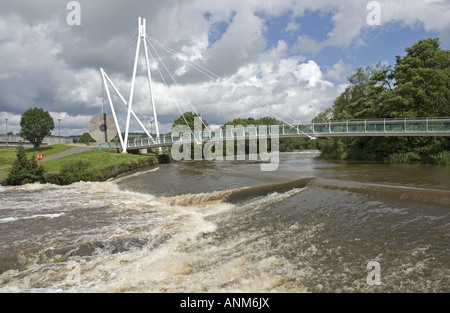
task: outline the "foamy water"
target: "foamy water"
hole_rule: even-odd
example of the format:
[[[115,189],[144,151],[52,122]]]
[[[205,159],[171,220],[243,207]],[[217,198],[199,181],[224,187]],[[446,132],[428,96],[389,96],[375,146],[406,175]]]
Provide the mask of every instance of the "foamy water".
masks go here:
[[[254,291],[269,290],[281,286],[283,279],[277,272],[280,265],[286,266],[284,258],[271,256],[260,260],[256,265],[251,263],[249,256],[244,254],[234,257],[232,251],[242,243],[252,241],[256,236],[245,237],[217,244],[210,235],[217,230],[217,224],[208,218],[220,216],[236,209],[234,205],[226,203],[216,203],[194,206],[190,205],[194,199],[205,202],[209,199],[217,199],[221,193],[202,194],[198,197],[190,195],[167,198],[163,197],[157,198],[152,196],[119,190],[114,182],[104,183],[79,183],[66,187],[59,187],[51,185],[32,185],[2,189],[2,196],[19,195],[2,210],[19,217],[5,217],[0,220],[9,229],[17,228],[18,224],[26,220],[30,225],[21,233],[22,239],[12,238],[2,244],[2,253],[10,249],[9,255],[11,264],[17,264],[19,268],[7,270],[0,277],[3,291],[91,291],[95,292],[156,291]],[[283,199],[301,191],[296,190],[280,195],[273,194],[258,201],[268,203]],[[223,258],[217,256],[227,250],[231,254]],[[79,279],[72,279],[78,268]],[[36,214],[36,211],[60,213]],[[38,196],[46,201],[33,201]],[[27,256],[21,251],[31,249]],[[90,220],[85,227],[76,224],[85,223]],[[55,224],[49,225],[49,218]],[[59,200],[64,196],[64,204]],[[106,214],[108,221],[102,219]],[[48,225],[44,230],[42,225]]]
[[[32,184],[19,187],[0,187],[0,292],[331,292],[376,291],[449,292],[449,256],[448,252],[450,216],[447,203],[448,191],[414,188],[340,181],[317,177],[303,186],[292,187],[280,182],[280,192],[273,192],[282,171],[266,182],[267,186],[254,181],[267,179],[242,164],[227,164],[223,167],[192,163],[161,167],[103,183],[82,182],[66,186]],[[371,260],[381,264],[381,286],[369,286],[366,280],[368,273],[366,266]],[[309,168],[300,170],[312,176],[310,157],[303,157],[300,164],[287,167],[291,174],[304,164]],[[172,178],[184,176],[187,183],[183,192],[176,194],[167,187],[178,186]],[[204,190],[200,184],[212,186],[212,181],[217,181],[216,190]],[[142,192],[142,184],[146,181],[153,192]],[[247,187],[263,185],[248,192]],[[188,192],[197,187],[199,192]]]

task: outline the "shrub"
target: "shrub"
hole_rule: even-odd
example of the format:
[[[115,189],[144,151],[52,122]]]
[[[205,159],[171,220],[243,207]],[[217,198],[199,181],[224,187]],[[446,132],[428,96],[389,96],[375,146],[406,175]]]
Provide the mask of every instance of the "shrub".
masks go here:
[[[95,176],[91,169],[91,165],[89,161],[81,159],[77,160],[68,162],[63,165],[60,172],[60,179],[62,183],[66,184],[70,184],[79,181],[89,181]]]
[[[439,165],[443,165],[448,166],[450,165],[450,151],[442,151],[444,152],[440,152],[432,156],[431,157],[432,163]]]
[[[43,181],[43,176],[44,172],[43,168],[39,166],[37,162],[34,158],[28,159],[22,144],[21,143],[17,149],[16,158],[8,175],[6,182],[9,185],[21,185],[29,183],[39,182]]]
[[[83,143],[87,144],[89,143],[96,142],[91,136],[89,133],[86,133],[82,134],[78,140],[79,143]]]
[[[388,159],[390,163],[395,164],[405,164],[415,162],[417,162],[421,160],[420,156],[417,153],[413,152],[409,152],[405,153],[403,152],[401,153],[396,153],[389,155]]]

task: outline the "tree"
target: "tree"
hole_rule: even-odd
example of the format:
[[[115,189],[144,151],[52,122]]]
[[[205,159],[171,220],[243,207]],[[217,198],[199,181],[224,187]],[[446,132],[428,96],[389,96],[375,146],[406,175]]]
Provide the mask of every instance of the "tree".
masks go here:
[[[383,118],[445,117],[450,115],[450,51],[440,49],[439,39],[424,39],[406,49],[406,57],[397,57],[395,69],[378,64],[374,67],[359,68],[349,79],[349,85],[346,89],[334,102],[333,107],[315,117],[313,122],[324,122],[332,119],[337,120]],[[432,155],[445,151],[450,145],[450,138],[440,137],[347,137],[345,138],[334,138],[320,142],[320,148],[324,157],[335,159],[388,159],[390,154],[407,154],[414,157],[409,159],[428,161]]]
[[[204,130],[209,124],[199,115],[195,114],[191,112],[187,112],[183,114],[180,117],[175,120],[172,126],[172,130],[176,125],[181,125],[186,126],[186,122],[188,127],[189,126],[192,131],[194,131],[195,122],[195,118],[201,118],[203,121],[201,125],[202,125],[202,130]]]
[[[92,142],[96,142],[95,141],[91,136],[89,133],[83,133],[78,140],[79,143],[83,143],[87,144]]]
[[[43,175],[44,171],[42,167],[39,166],[35,158],[28,159],[22,144],[21,143],[17,149],[16,158],[9,173],[6,181],[8,185],[21,185],[35,182],[43,180]]]
[[[412,46],[406,49],[407,55],[404,57],[397,56],[394,72],[396,87],[385,94],[384,107],[384,113],[390,117],[429,117],[450,116],[450,50],[441,50],[439,39],[430,38],[421,40]]]
[[[45,111],[41,108],[35,108],[37,107],[29,109],[22,114],[20,123],[21,129],[19,135],[33,144],[34,148],[38,148],[42,143],[45,136],[50,136],[52,131],[55,127],[53,119],[47,111]]]
[[[332,115],[335,120],[360,119],[373,118],[377,117],[379,107],[383,100],[382,95],[390,86],[390,69],[387,67],[379,64],[373,67],[358,68],[355,74],[354,74],[348,78],[349,85],[341,95],[335,100]]]

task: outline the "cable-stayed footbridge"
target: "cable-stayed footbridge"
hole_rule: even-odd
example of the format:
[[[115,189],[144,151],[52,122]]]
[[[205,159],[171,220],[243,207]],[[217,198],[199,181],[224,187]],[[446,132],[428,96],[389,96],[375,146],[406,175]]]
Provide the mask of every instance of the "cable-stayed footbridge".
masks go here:
[[[119,139],[119,143],[103,143],[99,145],[100,150],[111,147],[120,148],[125,152],[140,149],[152,149],[171,146],[175,143],[204,143],[208,141],[252,139],[256,138],[278,136],[277,138],[285,138],[306,137],[313,139],[324,137],[373,136],[450,136],[450,118],[383,119],[336,121],[321,123],[301,123],[280,110],[267,109],[271,106],[266,105],[262,106],[255,102],[254,104],[278,120],[283,122],[279,125],[264,125],[228,127],[213,129],[209,127],[201,120],[200,131],[191,130],[178,104],[176,103],[178,109],[187,127],[181,132],[161,135],[159,131],[152,81],[150,60],[155,64],[160,64],[177,87],[178,83],[155,48],[157,46],[164,49],[170,53],[180,57],[180,54],[146,33],[146,19],[138,18],[138,35],[127,45],[127,49],[137,42],[130,92],[127,101],[122,95],[104,69],[100,69],[103,83],[117,130]],[[153,120],[155,124],[156,133],[153,137],[133,110],[133,104],[138,62],[141,45],[144,49],[145,60],[150,100],[153,111]],[[110,91],[111,87],[127,110],[125,131],[123,137]],[[135,118],[148,137],[140,139],[128,140],[131,115]],[[221,77],[181,55],[183,59],[192,67],[213,81],[224,81]],[[168,87],[168,82],[157,65],[157,70],[164,84]],[[200,117],[197,111],[187,97],[183,95],[189,105],[196,115]],[[243,91],[233,91],[242,96],[249,96]],[[286,122],[287,118],[292,122]]]

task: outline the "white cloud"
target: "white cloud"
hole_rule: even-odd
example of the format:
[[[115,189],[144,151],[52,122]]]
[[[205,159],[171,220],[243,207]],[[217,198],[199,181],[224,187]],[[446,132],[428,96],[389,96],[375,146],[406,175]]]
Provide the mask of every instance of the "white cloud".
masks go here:
[[[364,45],[362,35],[364,30],[374,28],[367,23],[367,16],[370,12],[367,8],[367,2],[363,1],[356,2],[351,0],[337,2],[327,1],[320,3],[329,3],[328,7],[324,6],[323,10],[334,13],[332,19],[334,27],[327,35],[327,39],[322,41],[318,41],[305,34],[301,34],[295,47],[296,51],[316,54],[326,48],[331,47],[344,47]],[[392,1],[388,0],[379,0],[381,12],[381,28],[388,26],[393,23],[399,23],[405,27],[416,28],[423,26],[426,32],[435,31],[441,33],[441,39],[444,44],[450,44],[450,21],[447,16],[450,16],[450,2],[439,0],[409,1],[405,0]]]
[[[221,124],[236,117],[257,117],[268,115],[267,109],[284,118],[281,112],[302,121],[307,121],[332,103],[346,85],[335,85],[327,79],[340,83],[352,67],[341,61],[323,71],[314,59],[305,58],[304,53],[317,53],[328,47],[345,47],[364,44],[363,32],[369,28],[366,22],[366,1],[343,0],[338,2],[330,0],[320,1],[315,0],[295,1],[286,0],[268,1],[207,0],[185,1],[141,1],[113,2],[105,0],[81,1],[82,26],[66,26],[66,8],[60,1],[49,0],[41,3],[27,3],[23,1],[2,1],[0,15],[0,110],[2,119],[9,118],[12,131],[17,132],[21,113],[35,105],[50,111],[55,118],[62,117],[62,132],[66,135],[87,130],[88,117],[99,113],[103,102],[99,68],[106,65],[129,41],[136,33],[137,15],[147,17],[148,32],[175,50],[184,53],[186,57],[174,57],[160,49],[161,56],[177,79],[179,86],[168,80],[171,85],[165,86],[157,73],[153,73],[156,104],[162,127],[168,128],[179,113],[176,103],[185,111],[192,110],[184,98],[185,94],[199,112],[213,123]],[[426,29],[442,33],[441,39],[450,43],[450,2],[437,0],[417,1],[393,1],[381,0],[382,26],[395,22],[411,28],[421,24]],[[285,31],[297,35],[298,40],[294,48],[282,40],[267,52],[267,30],[261,12],[269,16],[280,16],[288,11],[291,19],[286,22]],[[296,22],[296,18],[304,16],[305,12],[323,12],[331,15],[333,26],[324,41],[317,41]],[[125,97],[129,95],[132,61],[134,50],[133,45],[118,61],[107,68],[108,73]],[[148,96],[148,86],[142,71],[137,81],[134,109],[146,119],[152,114]],[[192,69],[187,61],[194,61],[222,77],[221,83],[212,81]],[[217,23],[226,23],[226,32],[216,35],[214,43],[209,42],[211,31],[218,31]],[[116,100],[118,113],[123,115],[126,109]],[[248,96],[239,96],[243,90]]]
[[[335,64],[331,67],[327,69],[326,76],[326,77],[330,78],[339,82],[344,82],[351,73],[353,69],[352,65],[349,64],[345,64],[341,59]]]

